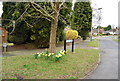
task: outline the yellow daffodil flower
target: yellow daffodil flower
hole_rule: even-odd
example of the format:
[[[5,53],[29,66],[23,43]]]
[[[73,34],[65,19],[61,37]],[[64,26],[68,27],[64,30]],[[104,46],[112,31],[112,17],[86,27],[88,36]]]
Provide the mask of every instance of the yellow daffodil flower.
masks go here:
[[[54,53],[51,53],[51,55],[54,55]]]

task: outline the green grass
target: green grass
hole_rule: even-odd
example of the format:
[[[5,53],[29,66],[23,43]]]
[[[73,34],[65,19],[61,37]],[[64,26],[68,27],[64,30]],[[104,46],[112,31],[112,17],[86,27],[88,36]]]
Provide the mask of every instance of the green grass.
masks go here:
[[[99,47],[99,40],[97,39],[93,39],[92,41],[88,42],[87,46],[90,47]]]
[[[120,40],[116,39],[113,39],[113,41],[120,42]]]
[[[73,53],[69,51],[68,52],[59,62],[54,62],[49,60],[41,59],[43,58],[35,59],[32,55],[16,56],[8,57],[4,57],[2,63],[3,61],[2,70],[2,78],[5,79],[10,79],[15,78],[15,74],[19,74],[23,76],[27,79],[78,79],[83,77],[98,63],[99,55],[99,50],[91,49],[75,49],[75,52]]]

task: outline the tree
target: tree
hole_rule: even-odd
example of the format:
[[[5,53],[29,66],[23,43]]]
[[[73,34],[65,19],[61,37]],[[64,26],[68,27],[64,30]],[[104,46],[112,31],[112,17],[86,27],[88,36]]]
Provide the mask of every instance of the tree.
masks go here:
[[[97,26],[97,30],[99,27],[101,30],[102,27],[101,26]]]
[[[41,17],[43,17],[48,20],[51,21],[51,25],[50,36],[49,47],[49,51],[50,53],[55,52],[56,46],[56,34],[58,23],[58,19],[60,14],[60,10],[64,7],[64,2],[60,3],[61,2],[50,2],[51,7],[52,9],[50,13],[46,12],[48,11],[46,10],[40,6],[40,4],[33,2],[31,2],[32,7],[42,15]]]
[[[112,29],[111,25],[109,25],[103,29],[106,31],[107,31],[111,29]]]
[[[56,46],[56,34],[59,37],[61,36],[55,32],[58,30],[57,28],[59,27],[57,27],[59,25],[65,26],[62,24],[63,23],[63,21],[61,21],[63,18],[64,22],[66,22],[66,19],[65,16],[64,16],[62,18],[61,13],[62,13],[62,15],[66,15],[66,13],[69,13],[67,12],[68,10],[70,10],[70,9],[67,9],[67,11],[63,11],[63,9],[66,9],[64,7],[65,4],[68,5],[70,7],[70,4],[69,5],[67,3],[64,3],[64,2],[29,2],[29,3],[24,3],[25,7],[24,7],[25,9],[23,9],[24,10],[24,12],[22,12],[22,14],[21,13],[19,13],[19,11],[18,10],[15,10],[15,12],[12,13],[12,15],[16,15],[17,17],[16,17],[17,19],[14,18],[14,16],[12,18],[14,18],[15,20],[18,20],[19,22],[24,21],[25,24],[26,25],[30,27],[28,29],[30,29],[33,33],[32,34],[36,34],[36,36],[33,35],[31,36],[31,39],[34,39],[36,37],[36,38],[39,38],[38,35],[40,35],[39,33],[41,33],[42,31],[37,31],[37,30],[41,30],[42,27],[44,27],[45,28],[45,25],[41,25],[39,24],[40,21],[42,23],[42,21],[45,21],[43,23],[48,25],[44,31],[49,30],[49,28],[47,29],[47,28],[49,25],[51,25],[51,28],[50,28],[51,31],[50,32],[49,50],[50,52],[54,52]],[[18,5],[20,5],[20,3],[14,3]],[[63,27],[58,29],[60,29],[63,30]],[[41,26],[38,28],[39,25]],[[38,19],[37,21],[36,19]],[[60,33],[61,35],[63,35]],[[39,24],[39,25],[36,24]],[[21,14],[19,15],[19,14]],[[25,26],[24,26],[25,27]],[[61,31],[62,32],[62,31]],[[49,32],[48,32],[49,33]],[[45,35],[44,35],[45,36]],[[47,35],[48,36],[48,35]],[[39,41],[38,42],[39,42]]]
[[[90,2],[76,2],[75,5],[74,9],[74,13],[72,14],[74,14],[73,19],[73,23],[72,28],[78,31],[79,35],[83,38],[84,41],[87,37],[88,35],[89,37],[89,33],[91,29],[92,23],[92,9],[90,5]]]

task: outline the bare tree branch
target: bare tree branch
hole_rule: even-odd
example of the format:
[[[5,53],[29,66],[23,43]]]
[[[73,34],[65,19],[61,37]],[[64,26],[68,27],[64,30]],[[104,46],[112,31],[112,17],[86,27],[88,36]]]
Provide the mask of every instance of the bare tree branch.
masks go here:
[[[50,14],[57,13],[56,9],[55,8],[55,4],[53,2],[49,2],[51,3],[51,8],[52,6],[53,12]]]
[[[17,22],[19,22],[17,21],[23,17],[23,16],[27,11],[30,6],[29,3],[27,6],[29,7],[27,8],[26,9],[22,14],[16,21]]]
[[[62,7],[64,2],[62,2],[59,7],[60,9],[61,7],[61,5]]]
[[[51,15],[48,13],[40,5],[36,4],[37,3],[31,2],[32,5],[33,7],[36,11],[40,12],[43,16],[48,17],[54,19]],[[36,5],[37,7],[33,6]],[[38,8],[40,8],[39,10]],[[39,7],[37,8],[37,7]]]
[[[34,26],[30,24],[26,21],[25,20],[24,18],[23,18],[26,24],[31,27],[35,27]]]
[[[27,14],[27,16],[34,18],[40,18],[38,19],[43,18],[49,20],[47,21],[52,21],[50,19],[43,16],[33,16],[29,14],[26,12]]]
[[[50,2],[51,6],[54,11],[55,7],[54,9],[54,3],[52,2]]]
[[[60,10],[64,8],[68,9],[65,5],[64,3],[63,3],[60,8]]]

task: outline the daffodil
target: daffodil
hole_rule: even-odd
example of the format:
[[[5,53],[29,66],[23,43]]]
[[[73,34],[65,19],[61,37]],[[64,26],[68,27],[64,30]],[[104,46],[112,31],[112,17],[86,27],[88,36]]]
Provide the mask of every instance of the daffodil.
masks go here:
[[[54,55],[54,53],[51,54]]]
[[[42,54],[38,54],[38,57],[42,56],[40,55]]]
[[[57,55],[62,56],[60,53]]]
[[[49,54],[48,56],[50,56]]]
[[[58,58],[60,57],[63,56],[59,54],[55,56]]]
[[[52,55],[52,53],[49,53],[49,55]]]
[[[36,53],[39,54],[39,53],[40,52]]]

